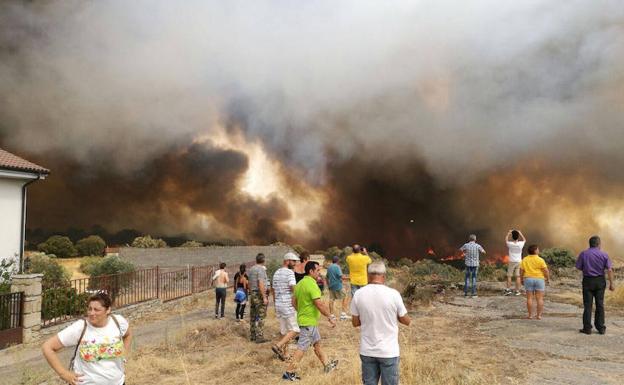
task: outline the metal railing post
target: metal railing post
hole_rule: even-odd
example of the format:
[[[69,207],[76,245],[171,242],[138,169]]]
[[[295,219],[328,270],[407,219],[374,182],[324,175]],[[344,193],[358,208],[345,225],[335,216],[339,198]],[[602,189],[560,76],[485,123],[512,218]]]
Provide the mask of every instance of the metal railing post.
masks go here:
[[[156,298],[159,299],[160,297],[160,277],[159,266],[156,266]]]
[[[195,293],[195,266],[191,267],[191,293]]]

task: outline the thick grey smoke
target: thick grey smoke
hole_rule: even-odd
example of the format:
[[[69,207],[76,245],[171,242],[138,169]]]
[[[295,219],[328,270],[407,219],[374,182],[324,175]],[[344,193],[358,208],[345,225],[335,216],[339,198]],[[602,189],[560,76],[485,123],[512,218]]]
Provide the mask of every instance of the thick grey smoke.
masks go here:
[[[366,164],[389,164],[388,173],[420,161],[440,186],[469,188],[491,175],[504,175],[509,168],[521,174],[525,164],[540,163],[538,175],[580,169],[598,185],[603,180],[595,174],[606,173],[611,184],[623,182],[622,161],[624,82],[624,9],[619,1],[554,3],[550,1],[487,1],[463,2],[437,0],[412,2],[330,1],[291,4],[277,1],[95,1],[3,2],[0,6],[0,126],[6,144],[40,153],[59,152],[83,164],[106,162],[121,173],[135,171],[176,144],[188,143],[198,135],[209,134],[218,122],[242,130],[250,140],[260,139],[271,156],[304,173],[308,182],[323,187],[331,178],[332,165],[356,157]]]

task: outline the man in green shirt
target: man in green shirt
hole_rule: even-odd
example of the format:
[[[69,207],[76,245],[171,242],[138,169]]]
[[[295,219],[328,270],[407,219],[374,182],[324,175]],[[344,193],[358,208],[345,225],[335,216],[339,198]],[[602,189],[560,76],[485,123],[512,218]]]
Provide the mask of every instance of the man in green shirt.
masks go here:
[[[309,347],[313,346],[316,355],[324,366],[325,374],[330,372],[337,366],[338,360],[329,360],[321,348],[320,341],[321,339],[318,328],[318,322],[321,314],[327,317],[332,329],[336,324],[334,318],[327,308],[326,304],[321,301],[321,292],[316,282],[321,270],[318,262],[310,261],[306,263],[304,270],[306,274],[302,280],[295,286],[293,298],[293,305],[297,311],[297,322],[300,328],[300,334],[297,349],[294,354],[292,359],[281,379],[291,381],[297,381],[301,378],[295,374],[296,367]]]

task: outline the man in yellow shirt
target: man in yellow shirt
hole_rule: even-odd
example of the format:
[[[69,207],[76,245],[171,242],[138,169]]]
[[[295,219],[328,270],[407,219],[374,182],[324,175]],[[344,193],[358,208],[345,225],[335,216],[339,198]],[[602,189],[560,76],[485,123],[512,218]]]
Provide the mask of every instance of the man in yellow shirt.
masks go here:
[[[353,296],[358,289],[368,284],[367,270],[367,266],[373,262],[368,255],[362,253],[362,248],[357,243],[353,247],[353,253],[346,257],[346,261],[349,269],[349,273],[351,290],[351,296]]]
[[[539,256],[539,249],[537,245],[530,245],[528,248],[528,254],[522,261],[520,265],[520,277],[525,287],[527,299],[528,319],[532,319],[532,307],[533,297],[535,297],[537,302],[536,319],[541,319],[543,311],[544,303],[545,284],[549,282],[549,272],[544,259]]]

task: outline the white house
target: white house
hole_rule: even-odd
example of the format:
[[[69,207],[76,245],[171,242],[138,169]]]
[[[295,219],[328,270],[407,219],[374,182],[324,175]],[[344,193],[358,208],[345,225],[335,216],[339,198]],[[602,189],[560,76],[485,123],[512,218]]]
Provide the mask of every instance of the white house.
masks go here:
[[[36,181],[44,179],[49,174],[49,170],[1,149],[0,150],[0,259],[14,258],[17,262],[16,266],[21,266],[23,258],[26,212],[27,186]]]

